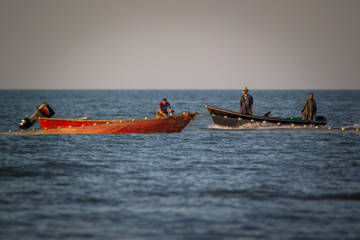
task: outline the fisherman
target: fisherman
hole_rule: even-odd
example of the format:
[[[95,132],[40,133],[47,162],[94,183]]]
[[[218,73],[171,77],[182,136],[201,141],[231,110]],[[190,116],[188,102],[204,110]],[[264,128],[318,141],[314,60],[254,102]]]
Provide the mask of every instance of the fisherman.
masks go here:
[[[315,101],[313,98],[313,93],[309,93],[309,99],[306,100],[300,114],[303,115],[303,120],[308,120],[312,121],[315,116],[316,116],[317,112],[317,106]]]
[[[157,117],[164,117],[168,116],[168,112],[167,109],[169,109],[170,113],[170,117],[174,111],[172,110],[169,101],[168,103],[166,98],[163,98],[162,102],[159,103],[159,108],[157,112]]]
[[[240,100],[239,113],[250,115],[252,115],[253,98],[252,97],[248,92],[249,91],[247,87],[244,87],[243,89],[243,93],[245,93],[241,96]]]

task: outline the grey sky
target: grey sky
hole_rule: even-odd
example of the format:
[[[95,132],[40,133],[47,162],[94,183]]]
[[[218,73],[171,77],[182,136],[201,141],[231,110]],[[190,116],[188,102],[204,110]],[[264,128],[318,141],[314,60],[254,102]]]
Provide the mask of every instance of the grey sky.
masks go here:
[[[360,89],[360,0],[173,0],[26,0],[0,0],[0,89],[241,89],[244,85],[251,89]]]

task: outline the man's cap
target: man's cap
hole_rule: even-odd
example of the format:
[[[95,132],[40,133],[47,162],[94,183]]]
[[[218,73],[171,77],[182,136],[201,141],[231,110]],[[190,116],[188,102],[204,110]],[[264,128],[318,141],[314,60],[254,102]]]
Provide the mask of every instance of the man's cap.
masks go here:
[[[244,91],[248,91],[250,90],[246,87],[243,88],[243,93]]]

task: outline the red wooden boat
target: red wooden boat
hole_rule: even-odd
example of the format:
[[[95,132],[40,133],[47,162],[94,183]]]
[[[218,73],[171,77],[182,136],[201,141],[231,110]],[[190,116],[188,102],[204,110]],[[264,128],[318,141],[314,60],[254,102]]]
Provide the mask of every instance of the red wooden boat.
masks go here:
[[[121,120],[96,120],[78,119],[56,118],[51,118],[55,113],[49,105],[45,102],[36,108],[35,111],[31,116],[27,116],[19,123],[22,130],[18,132],[14,132],[13,134],[24,134],[28,135],[41,134],[142,134],[165,133],[180,133],[186,126],[199,112],[195,112],[185,113],[172,116],[139,119]],[[38,120],[40,123],[41,130],[24,130],[31,127]]]
[[[39,117],[38,120],[40,123],[41,131],[33,131],[33,134],[136,134],[171,133],[180,133],[186,126],[199,112],[192,112],[190,113],[185,113],[166,117],[123,120],[87,120],[77,119],[55,118],[51,118]]]

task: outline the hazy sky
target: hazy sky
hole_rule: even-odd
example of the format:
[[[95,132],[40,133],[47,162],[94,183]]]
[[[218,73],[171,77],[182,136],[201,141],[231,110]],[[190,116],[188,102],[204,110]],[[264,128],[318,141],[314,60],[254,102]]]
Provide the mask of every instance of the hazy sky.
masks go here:
[[[0,0],[0,89],[241,89],[245,85],[250,89],[360,89],[360,0],[355,0]]]

